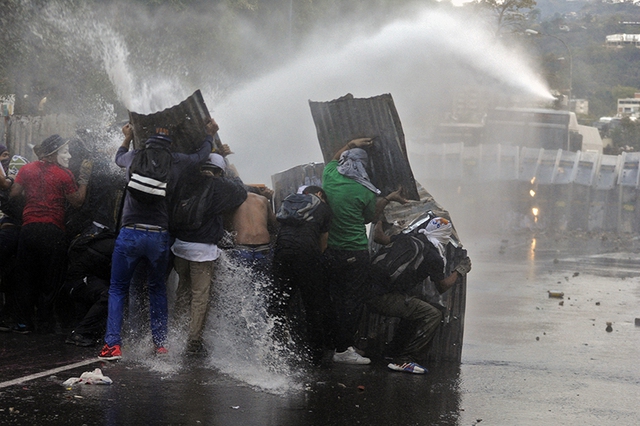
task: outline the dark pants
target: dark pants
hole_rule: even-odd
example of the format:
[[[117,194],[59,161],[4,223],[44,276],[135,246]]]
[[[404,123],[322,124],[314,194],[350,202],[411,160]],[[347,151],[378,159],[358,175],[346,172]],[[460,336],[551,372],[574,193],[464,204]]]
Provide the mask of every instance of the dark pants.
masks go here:
[[[330,334],[333,328],[332,306],[320,254],[288,251],[276,252],[273,263],[274,289],[271,305],[272,314],[281,319],[289,317],[289,325],[295,336],[302,340],[310,348],[312,361],[319,362],[324,349],[333,349]],[[304,312],[299,309],[292,309],[292,298],[298,294],[298,291]],[[297,317],[304,313],[303,319]]]
[[[402,318],[393,340],[390,345],[391,355],[396,363],[411,362],[421,362],[426,356],[426,349],[442,319],[442,313],[435,307],[428,303],[417,298],[398,293],[388,293],[373,298],[366,303],[374,311],[385,316]]]
[[[19,241],[20,227],[12,225],[5,225],[0,231],[0,292],[4,294],[4,306],[0,305],[1,312],[0,317],[0,322],[7,321],[15,316],[16,304],[16,296],[17,280],[16,255]]]
[[[17,314],[17,323],[33,327],[33,314],[34,308],[37,304],[37,320],[40,331],[48,332],[53,331],[55,324],[53,313],[54,304],[62,285],[66,268],[67,239],[64,231],[55,225],[47,223],[32,223],[23,226],[20,233],[17,256],[17,264],[22,283],[16,293],[18,305]]]
[[[326,268],[331,299],[335,309],[335,328],[334,332],[336,351],[341,352],[354,345],[355,337],[365,300],[369,296],[368,281],[367,277],[370,264],[368,250],[354,251],[337,250],[329,248],[325,251],[323,260]]]
[[[83,279],[65,282],[65,290],[75,305],[76,320],[74,330],[75,334],[97,337],[104,335],[106,327],[106,323],[108,312],[108,301],[109,281],[94,276],[90,276]]]

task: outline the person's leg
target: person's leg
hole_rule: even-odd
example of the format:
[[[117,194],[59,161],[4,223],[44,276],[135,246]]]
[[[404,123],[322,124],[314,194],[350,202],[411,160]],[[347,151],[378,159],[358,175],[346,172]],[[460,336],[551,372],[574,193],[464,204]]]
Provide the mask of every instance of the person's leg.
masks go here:
[[[441,321],[442,315],[438,309],[428,303],[416,298],[397,293],[389,293],[370,300],[367,304],[375,311],[385,316],[401,318],[404,325],[409,326],[410,330],[397,330],[397,338],[403,342],[392,342],[390,346],[397,348],[394,356],[400,358],[404,361],[415,361],[424,357],[424,351]]]
[[[331,309],[331,304],[323,268],[319,258],[316,256],[308,255],[300,258],[294,267],[295,278],[295,284],[300,290],[300,292],[306,314],[306,318],[305,322],[307,331],[306,339],[310,349],[313,362],[319,362],[323,356],[324,349],[329,349],[329,340],[327,336],[329,326],[328,321],[327,312]]]
[[[130,281],[137,266],[140,260],[140,251],[141,237],[142,232],[126,228],[122,228],[115,244],[112,260],[111,282],[109,287],[108,308],[107,328],[105,338],[105,343],[110,346],[121,345],[122,341],[120,336],[123,320],[125,302],[127,298]]]
[[[191,290],[191,314],[188,338],[189,341],[200,341],[202,338],[202,333],[209,304],[210,292],[214,261],[208,261],[206,262],[190,262]]]
[[[91,301],[92,305],[75,328],[75,332],[82,335],[95,336],[104,332],[105,325],[108,312],[109,282],[95,277],[89,277],[86,291],[87,299]]]
[[[30,224],[22,227],[19,239],[17,253],[17,279],[21,284],[16,287],[15,297],[16,305],[16,317],[17,327],[25,330],[34,331],[34,309],[38,293],[37,288],[35,283],[39,280],[42,267],[39,263],[39,246],[35,234],[38,230],[34,228],[34,224]]]
[[[191,281],[190,264],[188,260],[175,256],[174,259],[173,264],[179,279],[176,291],[176,299],[174,309],[173,317],[177,320],[181,319],[187,315],[188,310],[191,300],[191,289],[192,285]]]
[[[4,297],[5,305],[0,307],[1,311],[0,316],[0,329],[3,331],[9,331],[15,318],[16,310],[16,295],[17,279],[16,256],[20,232],[20,226],[6,224],[5,227],[0,229],[0,293],[4,293]]]
[[[151,232],[147,232],[145,255],[149,261],[150,266],[148,273],[148,282],[150,317],[150,323],[153,341],[157,348],[163,347],[167,337],[167,321],[168,313],[166,287],[166,271],[169,258],[170,247],[169,246],[169,234],[166,232],[159,233]]]
[[[53,332],[55,327],[54,307],[64,281],[67,263],[67,252],[68,244],[66,235],[63,230],[52,224],[38,224],[40,229],[38,236],[42,250],[43,262],[45,277],[41,282],[40,291],[40,301],[37,315],[39,326],[42,332]],[[69,312],[69,307],[65,306],[58,312],[64,315],[64,312]],[[71,303],[68,297],[65,301],[66,306]]]
[[[342,352],[354,344],[355,334],[358,327],[364,301],[367,294],[366,286],[369,263],[369,256],[367,251],[343,251],[327,249],[325,258],[329,279],[329,289],[336,313],[335,345],[337,352]]]

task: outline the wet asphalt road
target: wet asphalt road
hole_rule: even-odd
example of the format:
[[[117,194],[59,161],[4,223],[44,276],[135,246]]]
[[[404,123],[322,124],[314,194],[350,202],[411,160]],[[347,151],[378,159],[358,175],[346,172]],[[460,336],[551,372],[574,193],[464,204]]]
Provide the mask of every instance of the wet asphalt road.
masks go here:
[[[204,361],[182,359],[178,354],[164,360],[146,362],[135,359],[94,363],[17,384],[6,385],[9,381],[84,360],[90,360],[97,354],[97,348],[79,348],[63,344],[64,336],[0,334],[0,424],[49,425],[63,424],[112,425],[161,424],[201,425],[639,425],[640,377],[639,359],[640,329],[633,321],[640,316],[640,252],[637,239],[602,239],[586,236],[568,239],[556,236],[532,238],[528,235],[482,237],[465,243],[474,263],[469,279],[462,365],[430,365],[426,377],[387,371],[382,360],[371,366],[330,366],[300,373],[296,380],[301,385],[277,394],[223,374]],[[115,382],[109,386],[84,385],[66,389],[59,383],[98,367]],[[548,298],[549,290],[565,292],[564,299]],[[612,323],[613,332],[605,331],[607,321]]]

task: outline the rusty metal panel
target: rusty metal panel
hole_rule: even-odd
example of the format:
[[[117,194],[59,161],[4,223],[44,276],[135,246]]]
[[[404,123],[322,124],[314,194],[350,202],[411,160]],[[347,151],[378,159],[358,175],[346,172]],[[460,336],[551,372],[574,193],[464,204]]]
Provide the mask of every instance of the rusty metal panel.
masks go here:
[[[436,331],[427,351],[421,355],[423,361],[434,362],[461,362],[462,347],[464,331],[464,321],[466,306],[466,294],[467,282],[466,277],[459,277],[455,285],[443,294],[439,293],[434,283],[427,279],[410,294],[426,301],[440,309],[443,314],[443,323]],[[444,217],[451,221],[449,213],[423,187],[418,184],[418,190],[420,197],[420,201],[412,201],[404,205],[394,203],[387,206],[384,211],[384,221],[393,225],[385,231],[389,235],[394,235],[403,231],[413,222],[425,217],[427,212],[431,212],[436,216]],[[364,319],[360,324],[359,333],[360,339],[359,346],[368,350],[382,353],[386,345],[390,342],[398,323],[375,313],[367,312]],[[457,265],[461,258],[468,254],[462,246],[454,225],[452,233],[451,242],[447,247],[447,259],[448,273],[451,273],[453,265]],[[373,242],[373,236],[370,232],[370,251],[375,252],[380,246]]]
[[[403,131],[398,114],[390,94],[385,94],[369,98],[355,98],[350,93],[340,98],[327,102],[308,101],[317,131],[318,138],[325,163],[331,161],[333,155],[349,141],[359,137],[377,137],[373,145],[367,149],[370,157],[370,177],[372,182],[385,195],[396,190],[399,186],[403,187],[405,197],[414,200],[420,200],[415,181],[408,159]]]
[[[275,211],[278,211],[282,201],[289,195],[296,192],[299,187],[303,185],[311,185],[322,186],[321,178],[324,167],[324,163],[319,163],[315,162],[297,166],[275,174],[271,176],[274,193],[273,200]]]
[[[141,148],[146,140],[153,134],[157,127],[168,128],[173,138],[172,150],[185,153],[192,153],[198,150],[206,136],[205,129],[206,122],[211,117],[200,90],[197,91],[177,105],[155,113],[144,115],[129,110],[130,123],[133,127],[134,139],[134,148]],[[220,143],[218,138],[216,143]]]
[[[74,137],[77,120],[74,116],[63,114],[55,114],[57,115],[37,116],[12,116],[5,122],[6,128],[6,141],[11,153],[21,155],[31,161],[36,159],[32,147],[41,143],[44,139],[53,134],[59,134],[64,138]]]

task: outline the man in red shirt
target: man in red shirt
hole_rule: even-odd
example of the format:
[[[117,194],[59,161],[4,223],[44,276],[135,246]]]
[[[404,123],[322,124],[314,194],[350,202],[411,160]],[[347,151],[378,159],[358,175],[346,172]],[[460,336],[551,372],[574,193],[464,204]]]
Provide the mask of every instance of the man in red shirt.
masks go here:
[[[53,303],[62,283],[66,266],[66,255],[68,244],[65,232],[64,222],[66,202],[77,209],[83,204],[87,190],[88,179],[91,169],[91,163],[83,162],[77,185],[72,174],[68,167],[70,157],[68,143],[58,135],[52,135],[43,141],[38,148],[40,160],[26,165],[21,168],[11,188],[10,197],[24,196],[23,224],[18,244],[17,263],[22,285],[17,294],[18,311],[16,315],[17,323],[12,330],[24,334],[34,331],[33,313],[34,305],[38,307],[37,314],[38,332],[54,332]]]

